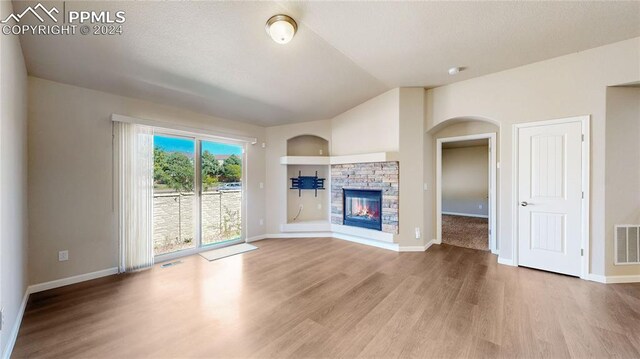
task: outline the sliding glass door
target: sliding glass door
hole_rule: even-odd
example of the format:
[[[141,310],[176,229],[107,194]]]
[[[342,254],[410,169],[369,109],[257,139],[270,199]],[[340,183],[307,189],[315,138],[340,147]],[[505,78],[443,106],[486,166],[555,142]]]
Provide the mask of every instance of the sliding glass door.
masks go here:
[[[231,244],[242,241],[243,151],[242,145],[216,142],[192,137],[186,137],[169,134],[155,134],[154,139],[154,251],[156,256],[165,256],[180,252],[197,252],[201,247]]]
[[[242,147],[235,145],[206,141],[202,140],[200,144],[201,172],[201,245],[208,245],[237,240],[241,238],[242,219],[241,215],[242,199]]]
[[[154,196],[153,210],[154,254],[159,255],[196,247],[196,217],[193,212],[196,207],[195,184],[195,139],[166,135],[154,135]]]

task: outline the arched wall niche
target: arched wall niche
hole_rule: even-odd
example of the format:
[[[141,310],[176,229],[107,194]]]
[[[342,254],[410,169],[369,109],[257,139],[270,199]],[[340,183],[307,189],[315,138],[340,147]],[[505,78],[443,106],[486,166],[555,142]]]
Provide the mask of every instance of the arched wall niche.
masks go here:
[[[302,135],[298,135],[287,140],[287,156],[329,156],[329,141],[317,135],[304,134]]]

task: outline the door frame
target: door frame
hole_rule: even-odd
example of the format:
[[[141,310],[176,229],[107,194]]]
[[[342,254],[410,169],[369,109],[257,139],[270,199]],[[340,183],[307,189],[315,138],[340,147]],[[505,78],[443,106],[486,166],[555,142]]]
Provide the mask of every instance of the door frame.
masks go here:
[[[440,138],[436,139],[436,238],[434,243],[438,244],[442,243],[442,143],[482,139],[489,139],[489,164],[488,162],[489,188],[489,248],[494,255],[499,253],[497,222],[497,188],[498,188],[496,143],[497,133],[483,133],[479,134],[452,137]]]
[[[247,229],[248,223],[246,218],[247,208],[247,151],[247,143],[239,140],[232,140],[215,136],[185,131],[169,129],[160,127],[154,127],[154,135],[180,137],[186,138],[194,140],[194,177],[195,185],[194,194],[195,202],[194,215],[198,220],[194,229],[195,239],[195,247],[158,255],[154,255],[154,262],[155,264],[203,252],[238,244],[245,243],[247,236]],[[242,167],[241,180],[242,184],[241,191],[241,234],[240,238],[213,244],[206,245],[202,245],[202,205],[201,201],[202,193],[201,164],[201,141],[213,142],[234,145],[242,148]]]
[[[582,164],[581,168],[582,188],[583,196],[581,210],[581,230],[582,236],[581,240],[582,254],[580,278],[587,279],[590,268],[590,245],[589,241],[590,235],[589,231],[590,217],[590,115],[583,115],[571,117],[548,120],[514,124],[513,127],[513,148],[512,191],[513,195],[512,206],[512,214],[513,224],[512,226],[513,250],[512,254],[514,267],[519,265],[519,224],[518,220],[519,200],[518,196],[519,190],[519,130],[523,128],[579,122],[582,127]]]

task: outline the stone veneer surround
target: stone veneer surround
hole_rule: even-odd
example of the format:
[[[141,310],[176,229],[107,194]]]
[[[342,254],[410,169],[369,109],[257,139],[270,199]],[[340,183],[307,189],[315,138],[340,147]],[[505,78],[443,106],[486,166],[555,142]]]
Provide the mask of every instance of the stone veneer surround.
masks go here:
[[[343,224],[343,188],[352,189],[382,190],[382,231],[388,233],[398,234],[399,182],[399,162],[376,162],[374,163],[339,164],[331,166],[331,222],[335,224]]]

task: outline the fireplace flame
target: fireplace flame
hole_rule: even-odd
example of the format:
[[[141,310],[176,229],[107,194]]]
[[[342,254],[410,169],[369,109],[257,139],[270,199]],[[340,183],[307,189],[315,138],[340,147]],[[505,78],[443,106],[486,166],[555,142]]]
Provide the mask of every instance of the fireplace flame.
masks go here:
[[[360,199],[354,198],[352,200],[351,211],[351,215],[358,217],[363,217],[369,219],[377,219],[379,216],[379,214],[376,207],[369,204],[371,201]]]

